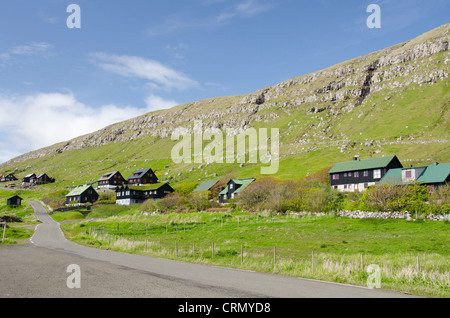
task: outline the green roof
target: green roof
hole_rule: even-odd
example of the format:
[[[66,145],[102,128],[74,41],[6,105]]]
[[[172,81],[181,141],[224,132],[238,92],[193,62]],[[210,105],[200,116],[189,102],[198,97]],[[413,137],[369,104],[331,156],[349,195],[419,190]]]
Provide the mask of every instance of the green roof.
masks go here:
[[[393,185],[401,185],[403,184],[402,177],[402,168],[398,168],[396,169],[390,169],[383,177],[380,181],[379,183],[385,183]]]
[[[351,171],[367,170],[386,167],[396,156],[385,156],[387,157],[374,158],[359,160],[354,160],[335,164],[329,171],[328,173],[335,173]]]
[[[193,192],[200,192],[207,191],[212,187],[219,181],[217,180],[213,180],[211,181],[207,181],[202,183],[198,186],[197,187]]]
[[[79,186],[75,188],[70,192],[65,196],[76,196],[80,195],[84,192],[89,188],[92,186],[90,185],[82,185],[84,186]]]
[[[249,185],[256,180],[254,179],[232,179],[236,184],[240,184],[241,186],[234,191],[234,193],[238,193],[242,191]],[[223,195],[227,193],[228,191],[228,186],[220,192],[219,195]]]
[[[241,186],[234,192],[237,193],[238,193],[242,191],[249,185],[256,180],[254,179],[233,179],[233,181],[237,184],[241,184]]]
[[[446,181],[450,174],[450,163],[438,164],[440,163],[435,163],[435,164],[428,166],[427,167],[425,171],[417,180],[418,182],[429,183],[442,183]]]
[[[416,178],[415,182],[426,184],[433,183],[443,183],[449,177],[450,171],[450,163],[440,164],[437,163],[432,165],[427,166],[413,167],[393,169],[390,169],[380,181],[380,183],[386,183],[394,185],[398,185],[409,184],[413,183],[413,181],[406,183],[402,181],[402,170],[424,168],[424,171]]]

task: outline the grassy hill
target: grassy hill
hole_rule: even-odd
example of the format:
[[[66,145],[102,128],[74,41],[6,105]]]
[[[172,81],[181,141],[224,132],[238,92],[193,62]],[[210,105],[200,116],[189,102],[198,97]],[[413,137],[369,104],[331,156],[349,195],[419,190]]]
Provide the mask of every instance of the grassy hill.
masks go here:
[[[280,166],[276,176],[282,179],[297,179],[329,168],[336,162],[349,160],[355,155],[365,158],[396,154],[404,165],[415,165],[450,161],[450,106],[449,72],[450,55],[448,49],[450,24],[446,24],[415,39],[329,68],[315,73],[298,77],[244,96],[229,96],[198,101],[151,113],[107,127],[97,132],[26,154],[0,165],[0,174],[14,173],[19,179],[30,173],[45,173],[57,179],[56,183],[44,187],[49,189],[67,188],[80,184],[95,182],[103,173],[118,170],[126,177],[139,168],[151,167],[162,181],[169,180],[172,184],[202,181],[233,173],[235,177],[259,177],[261,164],[198,164],[175,164],[171,158],[171,151],[176,142],[169,139],[175,128],[185,127],[192,131],[194,120],[201,120],[204,126],[239,132],[247,128],[280,128]]]

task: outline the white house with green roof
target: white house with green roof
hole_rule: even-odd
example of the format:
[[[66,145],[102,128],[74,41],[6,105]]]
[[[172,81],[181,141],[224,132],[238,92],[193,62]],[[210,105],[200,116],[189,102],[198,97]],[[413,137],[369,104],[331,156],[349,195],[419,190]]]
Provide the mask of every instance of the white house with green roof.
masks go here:
[[[367,188],[376,184],[382,179],[389,170],[403,167],[399,160],[396,156],[387,156],[383,157],[364,159],[359,159],[359,157],[354,157],[353,161],[341,162],[336,164],[329,170],[330,182],[332,188],[345,192],[365,191]]]

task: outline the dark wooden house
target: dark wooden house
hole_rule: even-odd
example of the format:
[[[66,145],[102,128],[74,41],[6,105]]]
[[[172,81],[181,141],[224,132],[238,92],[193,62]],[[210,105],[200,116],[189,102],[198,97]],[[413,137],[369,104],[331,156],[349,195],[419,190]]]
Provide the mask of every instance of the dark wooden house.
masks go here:
[[[22,178],[22,183],[25,184],[30,184],[35,182],[36,178],[37,177],[35,173],[31,173],[33,174],[26,175],[26,176]]]
[[[219,203],[223,203],[230,199],[234,198],[252,183],[256,180],[254,179],[249,178],[251,179],[232,179],[228,182],[226,187],[219,193]]]
[[[0,178],[0,182],[9,182],[19,180],[12,174],[8,174],[7,176],[3,176],[3,174]]]
[[[7,199],[7,205],[10,206],[20,206],[22,201],[24,200],[20,197],[21,196],[15,195]]]
[[[66,205],[75,203],[82,204],[89,203],[93,203],[97,201],[99,197],[99,195],[91,185],[82,185],[84,186],[79,186],[75,188],[70,192],[66,195]]]
[[[158,183],[158,179],[153,171],[149,168],[150,169],[140,169],[135,171],[132,175],[128,177],[127,182],[130,185],[138,185],[153,184]]]
[[[49,177],[45,172],[44,174],[38,175],[35,179],[34,183],[37,184],[45,184],[54,183],[55,181],[55,179],[51,177]]]
[[[174,189],[167,183],[158,183],[141,186],[137,186],[127,185],[120,187],[116,189],[116,204],[121,205],[126,205],[139,204],[144,202],[150,199],[162,199],[167,195],[174,192]]]
[[[98,184],[98,188],[115,189],[120,186],[124,185],[126,182],[125,178],[123,177],[119,171],[115,171],[113,172],[105,173],[101,178],[97,180]]]
[[[357,156],[354,160],[335,164],[329,171],[330,183],[332,188],[345,192],[350,192],[363,191],[379,182],[390,169],[404,168],[396,156],[385,156],[387,157],[373,158],[360,160]]]

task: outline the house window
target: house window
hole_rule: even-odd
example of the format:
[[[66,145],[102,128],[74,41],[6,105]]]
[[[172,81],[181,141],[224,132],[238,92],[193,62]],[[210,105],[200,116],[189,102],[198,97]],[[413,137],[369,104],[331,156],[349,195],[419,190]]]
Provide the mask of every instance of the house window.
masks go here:
[[[381,177],[381,169],[377,169],[375,170],[374,171],[373,178],[376,179],[380,179]]]
[[[344,173],[344,177],[347,177],[347,173]]]
[[[352,175],[352,173],[350,171],[348,174],[348,177],[351,177]]]
[[[354,174],[353,174],[355,178],[358,178],[359,176],[359,172],[354,172]]]
[[[364,186],[364,188],[368,188],[368,183],[365,183]]]
[[[333,180],[339,180],[339,174],[333,174],[332,177]]]
[[[233,184],[230,184],[230,189],[233,189]]]
[[[410,171],[405,171],[405,176],[407,179],[411,179],[412,177],[412,172]]]
[[[369,175],[369,171],[364,171],[363,174],[364,177],[368,177]]]
[[[344,189],[347,189],[347,185],[344,185]]]

